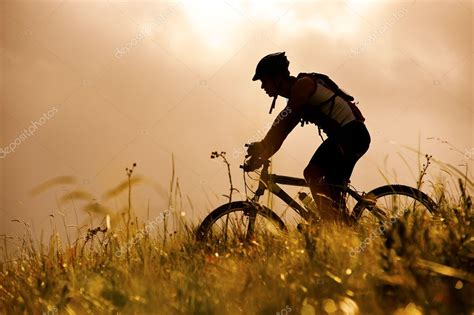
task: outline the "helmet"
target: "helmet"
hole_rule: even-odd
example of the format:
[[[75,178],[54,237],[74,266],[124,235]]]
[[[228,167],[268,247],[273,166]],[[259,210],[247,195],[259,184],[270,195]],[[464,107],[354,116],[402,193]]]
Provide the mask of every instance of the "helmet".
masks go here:
[[[280,53],[275,53],[267,55],[261,59],[257,65],[256,69],[255,74],[252,79],[254,81],[261,79],[265,75],[275,75],[283,72],[289,73],[288,70],[289,62],[286,56],[285,57],[285,52],[278,52]]]

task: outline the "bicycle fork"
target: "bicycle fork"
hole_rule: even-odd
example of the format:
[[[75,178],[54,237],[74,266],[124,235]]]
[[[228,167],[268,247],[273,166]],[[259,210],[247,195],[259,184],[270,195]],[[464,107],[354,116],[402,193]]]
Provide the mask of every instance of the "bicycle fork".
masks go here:
[[[252,209],[250,211],[249,216],[248,218],[249,222],[247,230],[246,239],[247,242],[250,241],[254,240],[255,224],[256,219],[257,211],[253,206]]]

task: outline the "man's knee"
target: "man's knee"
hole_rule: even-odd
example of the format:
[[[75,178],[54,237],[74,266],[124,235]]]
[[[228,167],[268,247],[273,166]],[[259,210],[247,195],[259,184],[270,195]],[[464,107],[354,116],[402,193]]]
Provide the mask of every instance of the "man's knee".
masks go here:
[[[304,169],[303,173],[305,180],[309,183],[320,182],[323,177],[323,172],[321,168],[315,165],[310,164]]]

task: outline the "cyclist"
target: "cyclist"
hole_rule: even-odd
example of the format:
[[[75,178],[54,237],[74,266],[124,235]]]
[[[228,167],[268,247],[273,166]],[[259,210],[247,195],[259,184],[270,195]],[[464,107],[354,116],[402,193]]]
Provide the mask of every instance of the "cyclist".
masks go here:
[[[252,171],[261,167],[262,163],[277,152],[288,135],[298,123],[304,124],[313,123],[318,126],[318,130],[321,137],[321,128],[327,137],[317,149],[303,173],[317,206],[321,219],[334,222],[339,222],[348,218],[340,208],[345,209],[341,188],[348,183],[355,164],[368,149],[371,139],[368,131],[364,123],[364,118],[354,102],[354,98],[343,91],[326,75],[317,73],[301,73],[296,76],[291,76],[288,69],[289,63],[284,51],[264,56],[257,65],[253,81],[260,80],[262,89],[273,99],[270,109],[270,114],[275,106],[276,98],[280,96],[288,99],[288,103],[276,118],[263,140],[250,144],[247,152],[250,157],[244,166],[244,171]]]

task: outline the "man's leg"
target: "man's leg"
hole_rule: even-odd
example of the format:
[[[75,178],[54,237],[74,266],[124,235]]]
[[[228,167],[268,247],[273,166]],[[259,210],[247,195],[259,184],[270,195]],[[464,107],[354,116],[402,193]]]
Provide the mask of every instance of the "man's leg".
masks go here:
[[[357,162],[368,150],[370,143],[370,136],[365,126],[362,122],[354,121],[343,127],[338,137],[337,143],[339,144],[342,154],[338,163],[339,167],[335,171],[332,178],[328,178],[328,182],[343,185],[345,185],[350,178]],[[349,216],[347,213],[346,218],[352,223],[354,222],[354,218]],[[346,212],[348,212],[347,208]]]
[[[326,222],[340,222],[341,218],[340,212],[335,205],[333,200],[331,198],[331,188],[323,180],[324,176],[324,172],[322,167],[310,163],[304,170],[304,176],[307,183],[310,189],[322,220]]]

